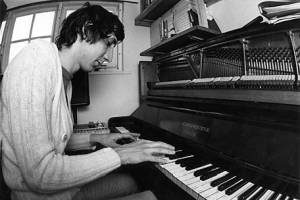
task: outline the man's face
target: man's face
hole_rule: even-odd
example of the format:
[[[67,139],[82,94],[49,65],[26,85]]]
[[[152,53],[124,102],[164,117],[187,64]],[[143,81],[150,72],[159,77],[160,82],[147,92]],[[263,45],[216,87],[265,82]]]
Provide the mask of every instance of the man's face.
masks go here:
[[[102,39],[94,44],[90,44],[86,41],[82,41],[80,64],[81,69],[84,71],[90,72],[91,71],[98,66],[103,64],[103,62],[111,62],[113,58],[113,50],[117,43],[117,38],[113,35],[115,34],[112,34],[108,37],[110,38]]]

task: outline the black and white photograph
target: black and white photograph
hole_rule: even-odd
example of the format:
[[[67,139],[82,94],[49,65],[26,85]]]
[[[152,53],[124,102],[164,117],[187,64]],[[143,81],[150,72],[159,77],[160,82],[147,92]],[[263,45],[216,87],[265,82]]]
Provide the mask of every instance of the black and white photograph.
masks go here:
[[[300,0],[0,0],[0,200],[300,200]]]

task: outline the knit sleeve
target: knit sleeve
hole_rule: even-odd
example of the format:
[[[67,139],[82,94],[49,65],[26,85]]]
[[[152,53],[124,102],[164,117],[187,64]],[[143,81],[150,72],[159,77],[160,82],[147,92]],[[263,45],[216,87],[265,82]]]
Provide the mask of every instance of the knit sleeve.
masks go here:
[[[7,129],[9,133],[6,133],[13,153],[11,160],[19,168],[21,175],[20,179],[32,190],[43,193],[50,193],[82,185],[101,177],[120,166],[120,159],[117,153],[111,148],[106,148],[87,155],[69,156],[63,154],[61,150],[64,144],[61,137],[64,133],[60,130],[66,117],[62,113],[67,112],[59,101],[55,107],[53,102],[56,97],[57,85],[57,59],[56,54],[52,52],[51,48],[44,48],[39,45],[33,44],[26,48],[15,58],[7,69],[6,74],[6,80],[4,92],[4,109],[7,114]],[[59,125],[53,126],[53,120],[56,120]],[[55,117],[52,116],[55,110]],[[63,94],[61,100],[65,98]]]
[[[66,148],[66,150],[73,151],[84,149],[92,149],[91,145],[89,140],[90,134],[86,133],[78,133],[76,134],[72,134],[69,141],[68,142]]]

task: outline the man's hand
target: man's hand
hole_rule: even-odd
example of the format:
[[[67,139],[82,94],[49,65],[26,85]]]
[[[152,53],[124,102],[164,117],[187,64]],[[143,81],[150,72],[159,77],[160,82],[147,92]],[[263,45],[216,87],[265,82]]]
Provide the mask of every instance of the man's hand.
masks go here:
[[[120,157],[121,159],[121,164],[135,164],[148,161],[152,162],[163,163],[166,161],[161,156],[156,156],[158,155],[171,154],[171,155],[175,154],[175,148],[172,146],[163,142],[155,142],[147,140],[139,140],[134,142],[127,144],[114,148],[114,149]]]
[[[91,145],[96,145],[94,144],[99,143],[105,146],[110,147],[116,147],[121,146],[115,142],[118,140],[124,138],[130,138],[135,141],[136,141],[136,137],[137,139],[140,135],[141,134],[133,133],[111,133],[107,134],[91,134],[90,137],[90,141]]]

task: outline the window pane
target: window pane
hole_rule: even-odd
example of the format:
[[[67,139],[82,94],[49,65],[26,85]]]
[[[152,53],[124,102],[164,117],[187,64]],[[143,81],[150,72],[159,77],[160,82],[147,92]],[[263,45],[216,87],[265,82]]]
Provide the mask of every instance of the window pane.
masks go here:
[[[0,44],[1,46],[3,36],[4,28],[5,30],[6,21],[3,21],[1,25],[0,34]]]
[[[23,39],[29,38],[29,36],[31,25],[33,15],[26,15],[28,16],[24,16],[16,18],[15,26],[14,27],[13,32],[12,41]]]
[[[75,11],[76,10],[68,10],[66,13],[66,17],[70,16],[69,15]]]
[[[28,41],[26,41],[22,42],[12,43],[10,49],[9,60],[9,64],[13,58],[28,44]]]
[[[32,37],[34,37],[50,35],[52,34],[53,23],[54,19],[54,12],[47,12],[43,13],[40,13],[36,14],[34,21],[32,33]]]

